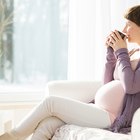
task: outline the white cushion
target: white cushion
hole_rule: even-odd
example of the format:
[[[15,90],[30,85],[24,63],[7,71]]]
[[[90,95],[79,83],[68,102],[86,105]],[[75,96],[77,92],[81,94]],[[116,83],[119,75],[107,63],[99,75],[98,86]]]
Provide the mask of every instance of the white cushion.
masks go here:
[[[132,140],[140,140],[140,108],[135,112],[132,122],[132,131],[131,129],[132,133]]]

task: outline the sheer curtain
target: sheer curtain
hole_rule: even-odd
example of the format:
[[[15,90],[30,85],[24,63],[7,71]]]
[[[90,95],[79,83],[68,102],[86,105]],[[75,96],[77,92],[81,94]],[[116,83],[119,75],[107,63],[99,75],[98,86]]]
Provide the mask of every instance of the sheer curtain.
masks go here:
[[[14,7],[15,13],[14,17],[15,23],[14,21],[13,46],[13,55],[12,82],[18,83],[35,84],[44,84],[51,80],[58,80],[67,79],[67,62],[68,40],[68,14],[69,2],[66,0],[14,0]]]
[[[129,7],[133,5],[140,4],[139,0],[135,0],[131,1],[127,0],[121,1],[123,0],[106,0],[108,1],[100,0],[70,0],[69,9],[69,39],[68,70],[68,79],[71,80],[101,80],[102,78],[103,66],[105,58],[105,50],[106,50],[104,45],[106,37],[110,32],[110,31],[115,29],[122,30],[124,23],[123,14],[125,10]]]

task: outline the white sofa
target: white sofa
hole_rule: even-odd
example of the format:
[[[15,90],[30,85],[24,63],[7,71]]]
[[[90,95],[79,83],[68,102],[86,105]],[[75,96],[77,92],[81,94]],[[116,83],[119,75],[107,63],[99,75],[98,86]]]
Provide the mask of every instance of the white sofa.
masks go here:
[[[131,134],[124,134],[112,133],[112,132],[101,129],[93,128],[88,128],[72,125],[65,125],[57,129],[52,139],[53,140],[140,140],[140,109],[138,109],[133,118]],[[101,84],[101,82],[95,81],[51,81],[53,82],[49,82],[47,87],[48,89],[49,95],[55,95],[59,96],[68,97],[82,101],[87,103],[93,99],[97,90],[100,88]]]

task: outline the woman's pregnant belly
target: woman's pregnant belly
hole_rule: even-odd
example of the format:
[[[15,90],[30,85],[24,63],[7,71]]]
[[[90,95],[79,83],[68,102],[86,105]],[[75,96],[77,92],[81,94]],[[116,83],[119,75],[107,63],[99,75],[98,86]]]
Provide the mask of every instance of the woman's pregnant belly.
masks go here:
[[[120,81],[118,80],[114,80],[102,86],[97,92],[95,98],[95,104],[108,111],[110,115],[112,123],[114,120],[120,112],[120,109],[121,111],[124,95],[125,95],[124,90],[122,86]]]

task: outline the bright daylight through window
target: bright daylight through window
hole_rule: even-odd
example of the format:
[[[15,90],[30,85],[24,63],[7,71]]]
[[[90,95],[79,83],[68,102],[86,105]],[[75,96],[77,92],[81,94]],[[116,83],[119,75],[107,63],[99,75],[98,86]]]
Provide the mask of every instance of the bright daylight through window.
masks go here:
[[[68,1],[64,0],[58,0],[60,1],[52,0],[0,0],[0,83],[7,83],[36,84],[40,84],[45,83],[51,80],[67,79],[67,66],[68,32]]]

